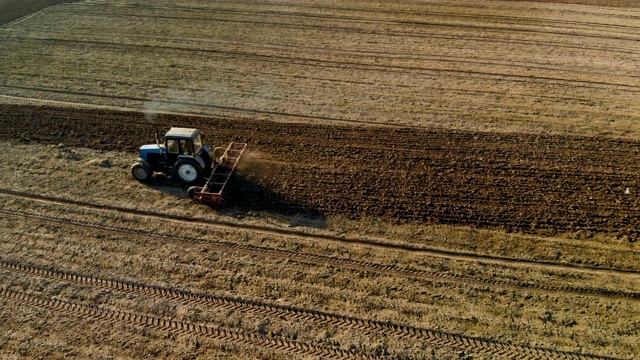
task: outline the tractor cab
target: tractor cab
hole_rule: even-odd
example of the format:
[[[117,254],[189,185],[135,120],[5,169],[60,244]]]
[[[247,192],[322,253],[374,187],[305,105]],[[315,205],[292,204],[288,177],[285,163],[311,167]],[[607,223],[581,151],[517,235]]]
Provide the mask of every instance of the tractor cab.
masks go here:
[[[167,158],[172,159],[174,164],[181,155],[192,157],[200,154],[203,146],[202,137],[200,130],[185,128],[172,128],[165,134],[165,147]]]
[[[165,143],[161,144],[156,134],[156,144],[149,144],[141,146],[139,152],[139,157],[132,167],[132,174],[138,181],[147,181],[151,179],[153,172],[159,172],[169,174],[187,184],[194,184],[201,180],[205,171],[211,170],[212,162],[212,155],[207,146],[203,143],[201,131],[197,129],[176,127],[172,127],[165,135]]]

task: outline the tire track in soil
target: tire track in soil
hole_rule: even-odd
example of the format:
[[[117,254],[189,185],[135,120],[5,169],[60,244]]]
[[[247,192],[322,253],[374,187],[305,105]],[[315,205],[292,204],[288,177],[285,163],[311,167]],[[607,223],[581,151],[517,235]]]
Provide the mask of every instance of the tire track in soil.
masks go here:
[[[80,111],[112,113],[117,114],[127,124],[142,128],[150,127],[152,123],[138,115],[147,113],[174,116],[194,122],[217,124],[227,119],[219,115],[203,114],[188,112],[153,110],[144,110],[140,108],[54,100],[0,94],[0,99],[9,103],[0,103],[0,113],[5,106],[9,108],[8,113],[14,111],[17,106],[31,109],[20,109],[35,117],[34,108],[44,108],[46,112],[67,111],[63,109],[76,109]],[[547,164],[551,165],[556,161],[563,160],[555,154],[567,151],[597,155],[604,153],[623,163],[625,171],[629,164],[629,154],[603,147],[595,147],[588,140],[599,140],[589,137],[518,134],[503,134],[495,133],[494,141],[500,141],[499,136],[517,137],[523,146],[545,146],[544,156],[555,156],[547,160]],[[430,146],[426,141],[445,137],[436,133],[448,131],[434,127],[388,124],[376,122],[336,118],[306,116],[310,119],[325,120],[332,123],[344,123],[351,126],[350,131],[362,131],[357,125],[363,124],[374,125],[379,128],[387,128],[410,135],[411,129],[423,130],[423,138],[393,144],[393,148],[411,152],[415,146],[428,150],[442,150],[442,144]],[[126,100],[142,102],[157,101],[164,104],[217,108],[224,110],[234,110],[256,114],[269,114],[279,117],[304,117],[306,115],[219,106],[175,101],[99,94],[59,90],[50,88],[0,85],[0,87],[72,95],[91,96],[117,100]],[[479,135],[491,136],[492,132],[476,132],[464,130],[450,130],[450,134],[463,141],[478,141]],[[619,139],[599,139],[605,142],[610,142],[620,145],[621,142],[629,144],[628,148],[639,141]],[[67,120],[77,126],[90,120],[67,115]],[[154,125],[170,127],[173,122],[167,117],[154,121]],[[581,139],[586,140],[583,145],[576,142],[567,144],[567,139]],[[339,130],[344,126],[318,125]],[[355,141],[352,146],[364,149],[369,145],[359,145]],[[239,117],[232,120],[251,121],[249,117]],[[388,148],[374,143],[373,147],[380,150]],[[124,150],[137,151],[130,143]],[[282,123],[279,125],[285,127],[297,126],[296,124]],[[501,163],[507,168],[509,161],[502,158]],[[105,151],[117,149],[103,147],[98,149]],[[317,127],[311,124],[302,124],[301,127]],[[588,99],[572,98],[568,100],[585,101]],[[525,170],[534,171],[537,169],[521,167]],[[29,141],[24,135],[20,140]],[[328,135],[327,139],[334,139],[333,135]],[[640,165],[636,163],[637,167],[631,170],[640,169]],[[223,132],[225,128],[220,128],[217,132]],[[13,139],[6,135],[5,139]],[[455,143],[454,138],[449,143]],[[560,170],[554,168],[550,171]]]
[[[318,120],[332,122],[377,125],[378,123],[370,121],[362,121],[313,115],[299,114],[275,111],[263,110],[217,105],[195,103],[180,101],[167,101],[125,96],[119,96],[100,94],[81,92],[68,91],[39,87],[29,87],[13,85],[0,85],[0,88],[8,88],[70,95],[94,97],[99,98],[117,100],[123,100],[148,103],[153,101],[162,104],[182,106],[188,106],[247,114],[260,115],[307,120]],[[39,104],[49,105],[55,107],[63,107],[79,109],[139,113],[141,109],[82,103],[26,98],[4,95],[0,95],[0,98],[5,98],[12,102],[17,103],[30,105]],[[211,117],[203,114],[197,114],[166,111],[151,111],[155,114],[201,117]],[[138,122],[137,125],[151,125],[147,122]],[[171,126],[168,124],[157,124],[160,125]]]
[[[258,346],[267,349],[290,352],[305,355],[318,356],[322,358],[333,359],[385,359],[385,357],[373,356],[335,348],[323,347],[281,338],[275,338],[240,330],[236,330],[173,320],[158,317],[119,310],[108,309],[96,306],[84,305],[62,300],[31,295],[6,289],[0,289],[0,297],[10,300],[21,306],[37,307],[61,313],[80,317],[86,321],[97,321],[113,323],[126,324],[184,335],[196,335],[224,341],[230,341],[235,343]]]
[[[305,263],[316,265],[328,265],[358,271],[417,278],[432,281],[439,281],[448,280],[461,282],[473,286],[478,285],[542,291],[564,293],[572,295],[583,295],[632,300],[640,300],[640,293],[630,291],[583,287],[568,285],[563,286],[525,282],[509,279],[482,278],[452,273],[408,268],[365,261],[292,251],[248,244],[240,244],[224,240],[208,239],[163,234],[152,231],[127,227],[101,224],[87,221],[67,219],[59,216],[39,215],[17,210],[6,210],[0,209],[0,213],[10,216],[23,217],[87,228],[92,228],[109,232],[116,232],[145,237],[151,237],[179,243],[190,243],[211,246],[224,250]],[[597,274],[624,276],[639,276],[640,272],[588,268],[514,259],[501,258],[497,259],[482,255],[470,256],[452,251],[430,251],[395,245],[340,239],[332,241],[349,242],[354,242],[380,248],[418,252],[433,256],[438,256],[466,261],[473,260],[496,264],[526,266],[550,270],[559,270]],[[297,238],[317,238],[307,235],[292,235]]]
[[[216,9],[212,11],[219,14],[238,14],[242,16],[253,15],[263,19],[282,18],[293,19],[297,18],[305,20],[318,20],[325,23],[333,23],[333,31],[337,28],[336,22],[357,23],[369,25],[376,27],[383,25],[437,28],[451,28],[473,32],[479,30],[495,32],[501,32],[535,34],[558,36],[584,37],[633,41],[637,39],[637,32],[619,32],[614,35],[576,33],[571,30],[592,30],[596,27],[612,27],[618,29],[635,29],[639,27],[629,26],[625,27],[621,25],[596,23],[584,23],[576,21],[569,21],[502,16],[478,15],[462,15],[458,13],[428,13],[443,16],[448,20],[452,17],[475,18],[488,18],[512,21],[493,26],[470,24],[450,23],[434,21],[414,20],[399,20],[377,19],[348,15],[308,13],[270,10],[255,11],[243,9]],[[165,19],[195,20],[211,22],[218,21],[235,22],[236,19],[205,17],[194,17],[171,15],[145,14],[136,13],[136,17],[145,17]],[[167,10],[169,14],[173,10],[188,10],[183,8],[177,9],[167,7],[117,5],[118,8],[128,8],[158,10]],[[521,25],[525,21],[531,26],[539,27],[541,23],[557,25],[555,27],[545,26],[539,29],[522,27],[514,28],[513,25]],[[73,14],[78,12],[71,9],[65,8],[51,9],[51,12]],[[330,28],[330,25],[321,25],[305,23],[303,29],[318,27]],[[81,14],[104,16],[105,12],[94,12],[83,10]],[[269,22],[272,26],[287,25],[296,25],[295,23]],[[125,17],[134,16],[130,13],[113,13],[109,16],[120,16]],[[587,28],[571,27],[566,25],[582,25]],[[198,9],[198,13],[209,9]],[[262,23],[259,21],[251,21],[251,23]],[[240,22],[245,22],[245,20],[236,20]],[[622,36],[618,34],[629,35]]]
[[[39,42],[45,44],[87,44],[111,48],[158,49],[182,52],[214,54],[232,59],[258,59],[258,61],[304,65],[318,67],[404,73],[410,72],[443,73],[456,77],[467,79],[471,76],[496,79],[503,81],[549,84],[564,84],[588,89],[597,88],[601,89],[614,88],[618,91],[634,93],[640,93],[640,86],[629,84],[609,82],[536,75],[523,75],[515,73],[507,73],[473,70],[463,70],[451,68],[404,65],[377,64],[373,62],[365,62],[323,59],[280,54],[276,55],[262,54],[237,50],[229,51],[214,49],[205,49],[180,46],[138,44],[125,44],[108,41],[49,38],[39,38],[7,35],[2,38],[16,40],[27,40],[31,42]],[[109,97],[107,94],[102,97]]]
[[[637,172],[640,168],[640,143],[630,140],[531,134],[488,133],[388,126],[343,126],[265,121],[242,118],[201,117],[158,114],[156,123],[200,128],[206,134],[215,134],[219,142],[238,141],[249,144],[249,155],[253,151],[268,155],[279,162],[258,161],[246,164],[230,183],[228,196],[229,206],[254,211],[271,211],[284,214],[304,212],[326,216],[334,214],[352,219],[379,218],[395,223],[424,223],[459,225],[548,235],[576,232],[608,233],[633,242],[640,237],[640,198],[634,195],[640,188]],[[4,126],[0,139],[13,141],[17,140],[85,147],[101,150],[135,151],[154,131],[142,112],[116,112],[102,109],[56,108],[37,106],[0,105]],[[626,187],[632,189],[632,195],[625,194]]]
[[[358,120],[326,116],[265,110],[190,102],[154,99],[155,103],[171,106],[185,106],[207,110],[227,111],[246,116],[252,114],[263,116],[272,116],[287,119],[307,121],[323,121],[336,124],[355,124],[397,128],[399,125],[386,124],[374,121]],[[141,112],[141,108],[76,102],[70,101],[46,100],[29,97],[5,95],[0,94],[0,99],[9,104],[32,105],[45,105],[55,107],[61,107],[81,109],[88,109],[119,112]],[[84,92],[64,91],[41,87],[31,87],[12,85],[0,85],[0,88],[13,89],[77,96],[90,97],[99,99],[122,100],[140,102],[151,102],[151,99],[126,96],[118,96]],[[220,118],[217,116],[204,113],[180,111],[170,111],[148,110],[147,113],[182,116],[189,117]],[[439,87],[436,89],[463,94],[481,95],[490,93],[500,95],[499,92],[478,91]],[[541,99],[557,101],[558,97],[528,94],[513,94],[512,97],[516,98],[520,97],[526,99]],[[562,97],[561,100],[589,104],[591,100],[584,98],[570,98]],[[451,114],[453,110],[441,109],[436,113],[445,114]],[[424,129],[424,126],[412,125],[405,125],[401,127]],[[139,125],[149,124],[149,122],[138,122]],[[326,80],[322,81],[334,81],[339,82],[343,80]],[[307,80],[304,76],[299,78]],[[313,81],[318,80],[312,77]]]
[[[513,45],[514,44],[552,47],[593,51],[605,51],[609,53],[634,54],[640,54],[640,51],[634,51],[624,47],[606,46],[581,46],[579,42],[574,44],[563,42],[559,42],[528,39],[508,39],[500,37],[485,35],[465,35],[427,34],[377,32],[373,30],[371,32],[361,32],[367,35],[391,35],[399,37],[415,37],[422,38],[454,40],[460,41],[462,40],[482,42],[486,42],[501,43]],[[283,24],[277,24],[265,23],[263,24],[298,29],[302,29],[305,27],[293,26],[286,26]],[[571,70],[578,71],[591,68],[588,66],[581,67],[577,70],[573,65],[567,65],[566,68],[570,68]],[[622,70],[608,69],[605,71],[615,71],[620,73],[624,73],[635,78],[636,76],[628,73],[628,71]],[[226,21],[228,22],[249,23],[254,25],[254,22],[238,20],[236,21]],[[335,31],[335,27],[327,26],[322,28],[328,30]],[[351,33],[355,29],[346,29]],[[167,37],[162,37],[163,40],[171,39]],[[38,31],[38,33],[48,33],[45,31]],[[406,53],[397,53],[401,55]]]
[[[293,4],[278,2],[244,0],[235,0],[231,1],[224,1],[220,3],[235,4],[249,5],[247,4],[284,7],[307,8],[313,9],[340,10],[356,11],[368,13],[397,14],[429,14],[434,12],[429,10],[425,11],[421,11],[414,8],[410,10],[401,10],[389,8],[378,8],[370,7],[364,8],[348,7],[332,5],[309,4],[303,3],[295,3]],[[484,6],[477,3],[458,3],[450,2],[445,5],[452,8],[460,8],[479,9]],[[548,0],[557,4],[563,3],[568,5],[573,1],[562,0]],[[467,15],[463,12],[452,12],[451,15],[462,16],[469,16],[473,17],[477,15]],[[478,17],[490,18],[495,17],[501,17],[501,15],[487,15],[477,14]],[[404,0],[403,4],[424,5],[426,4],[420,1],[412,3]],[[603,5],[612,6],[612,0],[601,0]],[[636,6],[622,6],[622,8],[626,8],[630,11],[638,6],[634,4]],[[540,19],[544,20],[560,22],[563,20]],[[532,0],[515,0],[518,1],[530,2]],[[529,19],[538,20],[537,18],[527,18]],[[509,18],[512,16],[502,15]],[[450,14],[448,13],[440,12],[443,14]]]
[[[275,50],[286,53],[306,54],[320,56],[326,56],[327,52],[337,56],[356,58],[370,58],[377,62],[381,59],[390,60],[420,61],[433,63],[456,64],[475,66],[490,66],[516,69],[521,72],[523,68],[545,71],[562,71],[585,75],[608,75],[612,73],[623,74],[626,79],[633,79],[640,78],[638,75],[630,74],[628,70],[593,66],[582,66],[578,67],[574,64],[551,64],[547,62],[523,62],[505,61],[501,58],[471,58],[461,59],[457,57],[436,55],[431,54],[427,55],[419,52],[393,51],[395,52],[367,49],[355,50],[336,47],[332,48],[302,44],[271,43],[263,42],[241,42],[222,41],[205,38],[192,38],[145,35],[141,35],[110,33],[103,33],[99,34],[74,32],[75,37],[83,36],[92,39],[87,41],[95,41],[100,37],[109,39],[120,37],[145,41],[151,40],[169,43],[176,43],[194,45],[204,45],[208,47],[237,46],[251,44],[253,49],[271,51]],[[55,31],[39,30],[38,34],[60,35]],[[14,39],[42,39],[31,36],[12,37]],[[369,81],[367,85],[381,85]],[[609,48],[599,50],[610,52]],[[76,38],[75,41],[86,41]],[[588,50],[594,50],[593,46]],[[64,40],[60,38],[49,38]]]
[[[536,40],[530,39],[507,39],[503,37],[484,35],[459,35],[435,34],[422,34],[398,32],[399,33],[379,32],[373,30],[365,32],[354,29],[342,29],[348,32],[355,32],[367,35],[406,37],[452,40],[457,41],[469,41],[498,43],[512,45],[516,44],[521,45],[544,46],[556,48],[561,48],[582,50],[591,51],[604,51],[608,53],[631,54],[640,54],[640,51],[635,51],[631,50],[627,47],[605,46],[581,46],[579,42],[573,44],[565,42]],[[286,26],[282,24],[260,23],[271,26],[278,26],[296,29],[304,29],[307,27],[296,26],[292,25]],[[236,20],[238,21],[226,21],[240,23],[255,24],[255,22]],[[331,26],[321,27],[329,31],[335,31],[335,28]],[[624,70],[617,71],[624,73]]]
[[[174,289],[134,282],[100,278],[21,264],[0,259],[0,269],[60,281],[102,289],[149,296],[183,303],[219,307],[232,310],[247,311],[259,314],[313,322],[323,325],[327,324],[359,330],[371,335],[406,337],[426,342],[432,345],[450,347],[460,350],[466,350],[487,355],[523,359],[614,359],[609,357],[586,354],[504,343],[488,339],[478,338],[393,323],[387,321],[383,322],[290,306],[276,305],[260,301]],[[318,355],[321,348],[285,340],[281,340],[276,349],[292,351],[299,353]],[[61,300],[43,300],[21,293],[5,290],[0,296],[15,299],[20,302],[47,308],[51,305],[42,305],[43,302],[53,302]],[[188,333],[203,334],[202,326],[171,321],[169,326],[162,325],[160,330],[181,329]],[[206,333],[222,339],[246,343],[246,333],[234,330],[225,330],[238,335],[230,337],[220,336],[212,329],[206,327]],[[127,319],[133,318],[137,325],[160,324],[159,319],[143,315],[127,314]],[[340,350],[332,350],[335,354],[330,358],[385,358],[376,356],[368,356]],[[72,304],[60,301],[73,308],[93,309],[97,312],[106,311],[99,308]],[[156,320],[137,321],[144,318]],[[116,320],[122,319],[122,316],[115,316]],[[267,343],[274,344],[274,338]],[[62,310],[68,310],[64,305]],[[248,337],[253,339],[255,334]]]
[[[512,266],[524,266],[543,267],[549,270],[567,271],[606,275],[629,276],[640,276],[640,271],[636,270],[598,267],[582,264],[562,263],[550,261],[521,258],[514,258],[453,250],[433,248],[409,243],[392,243],[385,239],[357,238],[348,238],[332,235],[311,234],[305,232],[265,226],[241,224],[222,220],[212,220],[188,216],[172,215],[149,211],[86,202],[21,192],[0,188],[0,194],[26,200],[56,205],[71,205],[96,210],[104,210],[121,214],[126,214],[165,221],[177,222],[184,225],[197,224],[225,229],[232,229],[300,239],[301,238],[326,242],[363,245],[378,249],[401,251],[457,260],[479,262]],[[17,210],[4,210],[0,209],[0,213],[38,218],[40,215]],[[68,223],[75,220],[59,218],[59,221]],[[42,216],[53,221],[58,217]],[[76,220],[80,223],[92,224],[93,223]]]
[[[536,154],[538,158],[544,155],[548,165],[557,165],[548,170],[561,175],[566,174],[566,170],[558,167],[564,165],[558,161],[563,160],[556,152],[570,151],[575,152],[579,155],[585,153],[591,156],[603,153],[617,161],[624,162],[623,169],[627,172],[640,170],[640,164],[629,161],[628,154],[602,147],[593,147],[587,141],[583,144],[566,144],[566,140],[572,137],[535,135],[534,141],[526,141],[532,140],[530,135],[524,134],[506,134],[506,137],[514,136],[526,146],[542,145],[547,150],[540,154]],[[425,141],[441,140],[447,134],[438,134],[438,130],[432,131],[420,126],[403,126],[381,123],[365,122],[388,128],[405,136],[401,143],[392,144],[394,149],[410,152],[407,156],[415,158],[418,153],[417,148],[436,151],[444,149],[442,144],[431,145]],[[44,105],[54,111],[69,108],[90,111],[100,111],[118,113],[124,118],[142,113],[142,109],[131,107],[125,107],[40,99],[6,95],[0,95],[0,98],[13,104],[32,106],[37,105]],[[0,85],[0,87],[49,92],[72,95],[82,95],[143,102],[149,101],[153,99],[56,90],[48,88],[16,86]],[[149,110],[152,114],[174,115],[186,118],[215,122],[222,120],[220,116],[199,114],[184,112]],[[478,142],[479,134],[491,135],[488,133],[476,133],[469,131],[454,131],[450,132],[463,141],[473,141]],[[147,127],[152,124],[136,115],[136,119],[126,118],[127,124],[143,127]],[[379,144],[371,145],[353,142],[351,146],[364,151],[370,146],[377,150],[383,150],[388,147]],[[264,113],[281,116],[299,116],[301,115],[278,112],[265,112],[248,109],[236,108],[240,111],[252,112],[257,114]],[[411,129],[424,129],[423,138],[410,139],[406,137],[411,135]],[[209,106],[205,104],[190,103],[174,101],[152,100],[169,104],[180,105]],[[509,160],[502,158],[497,161],[503,170],[509,169]],[[363,122],[334,118],[324,118],[331,121],[358,124]],[[85,119],[68,117],[68,121],[74,122],[77,127]],[[361,133],[363,137],[368,130],[354,127],[348,130]],[[618,145],[622,142],[631,142],[627,140],[602,139],[606,142],[611,142]],[[156,125],[167,127],[171,126],[171,122],[160,122],[156,121]],[[519,170],[533,172],[537,169],[520,166]],[[279,124],[285,127],[297,126],[294,124]],[[328,139],[334,140],[334,136],[329,134]],[[4,106],[11,106],[7,104],[0,104],[0,109]],[[630,164],[636,165],[633,169],[629,169]],[[138,150],[134,146],[126,149]],[[544,142],[540,141],[539,137],[544,137]],[[99,150],[114,150],[107,148],[102,148]],[[581,172],[574,172],[570,175],[576,175]],[[598,140],[593,138],[583,138],[589,140]],[[489,158],[485,161],[496,161]],[[503,152],[500,156],[507,157]],[[592,174],[602,174],[599,171]],[[493,140],[500,140],[496,136]],[[612,176],[616,173],[607,173]],[[569,162],[575,162],[572,158]],[[313,117],[318,119],[322,117]]]

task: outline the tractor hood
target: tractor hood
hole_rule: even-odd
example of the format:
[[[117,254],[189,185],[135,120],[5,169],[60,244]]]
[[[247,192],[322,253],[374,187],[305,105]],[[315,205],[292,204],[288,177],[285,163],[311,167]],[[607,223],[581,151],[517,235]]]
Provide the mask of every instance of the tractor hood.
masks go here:
[[[147,160],[147,155],[153,153],[160,153],[164,150],[164,145],[150,144],[146,144],[148,145],[142,145],[139,150],[140,154],[140,158]]]

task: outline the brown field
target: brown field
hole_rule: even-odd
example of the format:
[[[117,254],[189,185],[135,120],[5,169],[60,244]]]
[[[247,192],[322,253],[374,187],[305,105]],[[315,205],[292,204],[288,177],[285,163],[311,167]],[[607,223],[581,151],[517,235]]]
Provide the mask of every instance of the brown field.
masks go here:
[[[133,359],[634,359],[640,351],[640,266],[639,101],[640,7],[636,1],[358,1],[179,1],[92,0],[56,5],[28,15],[47,3],[0,1],[0,163],[0,359],[44,358]],[[231,182],[224,208],[191,203],[185,187],[161,175],[148,185],[134,181],[129,171],[139,145],[153,142],[153,123],[165,131],[171,124],[202,128],[210,144],[244,141],[250,146]]]
[[[0,0],[0,24],[5,24],[15,20],[32,14],[40,10],[50,6],[62,3],[69,3],[79,0]]]

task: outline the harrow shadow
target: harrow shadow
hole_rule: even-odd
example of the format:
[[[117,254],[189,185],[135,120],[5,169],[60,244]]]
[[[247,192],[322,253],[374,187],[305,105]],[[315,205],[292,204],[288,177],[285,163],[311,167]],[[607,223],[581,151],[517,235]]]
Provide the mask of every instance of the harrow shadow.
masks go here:
[[[231,176],[222,196],[226,202],[222,205],[200,203],[201,206],[207,206],[220,214],[237,218],[241,218],[257,212],[268,212],[281,218],[288,222],[291,227],[303,226],[323,229],[327,227],[327,216],[316,209],[310,208],[289,200],[283,195],[261,185],[239,171],[235,171]],[[180,198],[188,198],[188,190],[191,185],[186,185],[164,174],[155,174],[151,182],[145,184],[151,188],[168,195]]]
[[[225,191],[224,196],[226,203],[224,207],[218,207],[221,214],[233,216],[233,214],[246,214],[258,212],[268,212],[286,219],[289,223],[291,227],[299,226],[303,226],[323,229],[327,227],[327,220],[326,215],[316,209],[310,208],[287,198],[283,195],[258,183],[240,171],[236,171],[232,175]]]

